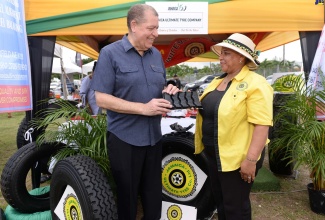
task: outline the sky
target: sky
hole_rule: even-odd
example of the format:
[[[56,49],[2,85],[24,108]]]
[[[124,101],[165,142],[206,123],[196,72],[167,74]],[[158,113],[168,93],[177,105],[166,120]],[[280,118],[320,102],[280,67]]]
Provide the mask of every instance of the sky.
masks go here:
[[[291,61],[295,61],[299,63],[303,62],[302,61],[302,55],[300,43],[300,39],[292,42],[285,45],[284,46],[285,56],[285,60]],[[262,51],[258,59],[261,62],[265,60],[265,59],[269,60],[273,60],[275,59],[279,60],[283,60],[283,46],[280,46],[263,52]],[[208,62],[184,62],[183,64],[187,65],[191,67],[196,67],[199,69],[203,68],[204,66],[208,66],[211,64]]]
[[[285,50],[285,59],[289,61],[295,61],[299,63],[303,62],[302,61],[302,55],[300,43],[300,39],[296,41],[292,42],[285,45],[274,48],[267,51],[261,52],[261,53],[258,59],[261,62],[265,60],[266,59],[271,60],[275,59],[279,60],[283,60],[283,47]],[[211,62],[185,62],[181,64],[185,64],[191,67],[196,67],[199,69],[203,68],[205,66],[209,66]],[[67,48],[64,48],[64,57],[69,57],[73,62],[75,58],[75,51],[73,51]],[[82,58],[86,58],[88,57],[82,56]]]

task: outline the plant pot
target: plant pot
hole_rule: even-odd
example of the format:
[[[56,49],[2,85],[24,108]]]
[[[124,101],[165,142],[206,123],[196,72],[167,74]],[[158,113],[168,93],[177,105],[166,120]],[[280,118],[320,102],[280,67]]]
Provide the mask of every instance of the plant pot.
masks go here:
[[[315,190],[313,186],[313,183],[309,183],[307,186],[309,197],[310,206],[312,211],[318,214],[322,214],[325,215],[325,190]]]

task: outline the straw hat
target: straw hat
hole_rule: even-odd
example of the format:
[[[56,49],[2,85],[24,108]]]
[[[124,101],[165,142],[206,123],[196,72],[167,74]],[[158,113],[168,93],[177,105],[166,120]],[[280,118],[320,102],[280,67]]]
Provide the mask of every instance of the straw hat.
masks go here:
[[[224,47],[231,49],[241,54],[250,60],[251,61],[246,64],[250,70],[254,70],[257,69],[258,65],[260,64],[257,59],[258,59],[258,55],[260,54],[260,51],[255,51],[256,46],[250,38],[242,34],[236,33],[234,33],[229,37],[225,40],[222,41],[222,42],[215,45],[211,46],[211,50],[219,56],[220,56],[221,52],[221,48]]]

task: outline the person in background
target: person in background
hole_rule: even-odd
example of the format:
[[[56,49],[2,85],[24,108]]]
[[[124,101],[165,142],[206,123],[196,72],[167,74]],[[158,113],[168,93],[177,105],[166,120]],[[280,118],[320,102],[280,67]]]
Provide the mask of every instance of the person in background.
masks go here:
[[[176,85],[177,88],[180,89],[181,89],[182,85],[181,87],[181,82],[177,74],[176,73],[173,77],[175,81]]]
[[[214,168],[214,172],[211,172],[211,176],[214,180],[211,187],[216,199],[219,220],[249,220],[252,218],[250,200],[249,196],[253,182],[258,172],[262,165],[264,157],[264,148],[268,141],[268,134],[269,126],[272,126],[272,116],[273,90],[264,77],[253,72],[259,66],[258,57],[258,53],[255,49],[255,45],[252,40],[243,34],[236,33],[231,35],[228,39],[211,47],[211,50],[219,56],[221,68],[224,74],[214,79],[208,86],[200,98],[203,109],[199,110],[196,119],[195,144],[195,155],[205,151],[214,162],[213,166],[210,171]]]
[[[162,196],[161,162],[162,158],[162,137],[161,124],[162,114],[169,112],[172,107],[171,103],[163,98],[163,93],[176,94],[180,89],[170,84],[165,87],[166,79],[166,72],[161,54],[153,45],[154,41],[158,36],[158,14],[153,7],[145,4],[135,4],[129,10],[127,16],[128,33],[120,40],[110,44],[101,49],[96,69],[96,73],[92,78],[91,89],[95,90],[97,105],[107,110],[107,146],[111,169],[117,188],[118,220],[136,220],[138,197],[140,194],[143,210],[143,220],[159,220],[161,216]]]
[[[80,91],[78,87],[78,85],[74,85],[74,89],[75,89],[74,93],[71,95],[73,95],[73,99],[75,100],[79,100],[80,98]]]
[[[12,116],[11,112],[9,112],[7,113],[8,117],[8,118],[12,118]]]
[[[82,106],[84,107],[88,107],[90,109],[90,113],[93,115],[96,115],[100,113],[100,109],[96,103],[95,92],[94,90],[90,88],[91,81],[94,75],[95,70],[97,62],[94,62],[94,67],[93,65],[92,73],[87,76],[84,78],[82,80],[79,93],[82,102]]]

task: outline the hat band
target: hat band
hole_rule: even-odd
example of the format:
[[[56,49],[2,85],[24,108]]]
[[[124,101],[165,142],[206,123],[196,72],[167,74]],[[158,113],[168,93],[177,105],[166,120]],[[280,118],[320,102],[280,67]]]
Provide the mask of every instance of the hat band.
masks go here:
[[[247,52],[248,53],[252,56],[254,60],[258,59],[258,55],[260,54],[260,51],[253,51],[245,45],[237,41],[231,39],[227,39],[222,41],[225,43],[227,43],[232,45]]]

